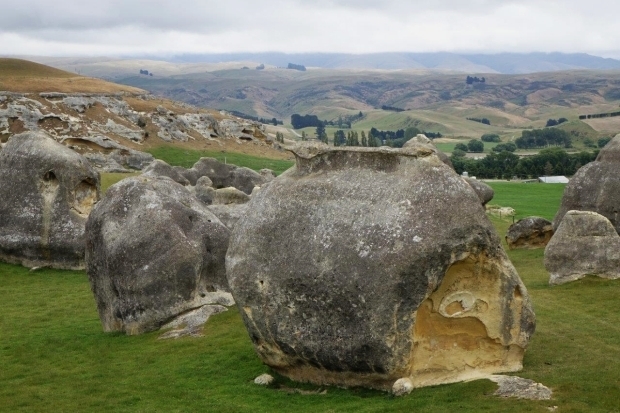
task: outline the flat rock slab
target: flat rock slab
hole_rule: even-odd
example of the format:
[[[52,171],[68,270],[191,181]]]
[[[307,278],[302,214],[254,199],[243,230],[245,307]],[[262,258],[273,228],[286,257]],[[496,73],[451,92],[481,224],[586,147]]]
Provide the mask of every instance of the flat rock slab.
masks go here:
[[[495,392],[494,395],[507,398],[510,397],[533,400],[549,400],[552,396],[552,390],[542,384],[529,379],[526,379],[514,376],[496,375],[492,375],[488,379],[498,384],[498,388]]]

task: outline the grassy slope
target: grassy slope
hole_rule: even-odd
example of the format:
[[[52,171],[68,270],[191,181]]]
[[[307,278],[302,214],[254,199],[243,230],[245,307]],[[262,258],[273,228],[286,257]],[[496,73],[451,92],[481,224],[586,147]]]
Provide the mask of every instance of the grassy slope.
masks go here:
[[[121,85],[97,79],[81,76],[40,64],[20,59],[0,58],[0,91],[6,91],[24,93],[56,92],[71,93],[111,93],[126,92],[138,94],[145,91],[134,87]]]
[[[189,168],[202,157],[212,157],[224,162],[248,167],[257,171],[264,168],[272,169],[278,175],[293,165],[293,162],[288,160],[278,160],[262,158],[244,154],[218,151],[184,149],[167,145],[148,150],[154,157],[163,160],[171,165],[177,165]]]

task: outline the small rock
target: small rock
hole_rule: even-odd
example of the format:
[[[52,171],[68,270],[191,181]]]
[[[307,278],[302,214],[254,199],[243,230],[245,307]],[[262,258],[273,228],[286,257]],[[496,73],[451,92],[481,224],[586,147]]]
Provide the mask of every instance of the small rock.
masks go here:
[[[512,397],[533,400],[549,400],[552,395],[552,390],[540,383],[537,383],[532,380],[514,376],[492,375],[488,379],[498,384],[498,388],[494,394],[494,395],[502,397]]]
[[[268,386],[274,382],[274,377],[268,374],[263,374],[255,378],[254,383],[258,385],[264,386]]]
[[[408,378],[402,378],[398,380],[393,384],[392,388],[392,392],[395,396],[400,397],[398,396],[403,396],[410,393],[413,389],[413,385],[412,381]]]

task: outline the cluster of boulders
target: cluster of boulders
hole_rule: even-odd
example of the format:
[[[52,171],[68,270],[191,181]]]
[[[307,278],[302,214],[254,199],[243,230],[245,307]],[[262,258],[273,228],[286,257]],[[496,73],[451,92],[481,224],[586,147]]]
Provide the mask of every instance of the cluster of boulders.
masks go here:
[[[274,370],[295,380],[343,386],[363,386],[405,393],[416,387],[452,382],[520,370],[524,353],[536,323],[529,296],[485,213],[481,195],[439,158],[437,151],[422,145],[403,148],[335,148],[316,143],[295,147],[296,165],[276,179],[269,171],[256,172],[204,157],[190,168],[173,167],[160,161],[151,162],[142,175],[119,181],[99,200],[99,176],[84,158],[45,135],[29,133],[12,137],[0,154],[0,168],[22,192],[2,189],[0,247],[5,258],[19,262],[75,268],[85,264],[104,330],[138,334],[163,328],[171,329],[163,337],[200,335],[205,320],[236,302],[259,357]]]
[[[134,110],[127,102],[124,94],[75,94],[55,93],[24,94],[0,92],[0,139],[4,141],[11,135],[25,131],[43,131],[55,139],[82,154],[98,169],[105,172],[126,172],[130,170],[140,170],[153,161],[152,155],[134,149],[149,137],[149,130],[155,130],[158,138],[168,142],[202,139],[210,140],[224,138],[231,138],[240,140],[267,141],[264,125],[257,122],[240,119],[226,118],[219,120],[207,113],[199,113],[196,108],[188,107],[186,111],[177,113],[160,105],[151,112]],[[149,94],[133,98],[147,101],[153,99]]]
[[[617,135],[601,150],[596,160],[580,168],[570,181],[565,190],[560,208],[553,221],[555,233],[545,250],[544,264],[551,275],[550,284],[559,284],[579,279],[589,275],[595,275],[605,278],[620,279],[620,237],[618,233],[620,229],[620,173],[620,135]]]

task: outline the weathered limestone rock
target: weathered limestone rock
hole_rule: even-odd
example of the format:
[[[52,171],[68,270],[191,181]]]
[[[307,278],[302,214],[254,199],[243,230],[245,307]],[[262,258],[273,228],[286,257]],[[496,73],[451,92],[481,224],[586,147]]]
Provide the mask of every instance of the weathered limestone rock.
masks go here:
[[[207,176],[203,176],[198,179],[194,188],[193,188],[195,196],[202,202],[208,205],[212,204],[215,197],[216,190],[212,187],[212,182]]]
[[[495,392],[494,395],[502,397],[510,397],[533,400],[550,400],[552,395],[552,390],[540,383],[537,383],[532,380],[514,376],[494,375],[488,379],[498,384],[498,388]]]
[[[434,152],[440,159],[440,160],[451,168],[454,169],[453,165],[449,157],[444,153],[437,148],[431,139],[427,138],[424,134],[418,134],[403,145],[403,149],[427,150]]]
[[[212,205],[208,205],[208,209],[214,214],[218,217],[223,224],[232,231],[239,219],[247,213],[248,205],[247,203],[245,204],[230,204],[226,205],[222,204]]]
[[[87,271],[104,331],[123,331],[129,334],[137,334],[157,329],[179,315],[218,301],[210,292],[228,290],[225,274],[224,260],[230,231],[199,201],[182,186],[166,177],[150,177],[140,176],[126,179],[112,186],[93,210],[86,225],[86,255]]]
[[[42,132],[26,132],[10,138],[0,153],[0,256],[2,260],[30,267],[47,266],[56,268],[79,269],[84,267],[84,229],[87,217],[100,195],[99,175],[82,156],[55,141]]]
[[[401,378],[394,383],[392,387],[392,393],[397,397],[406,395],[410,393],[414,388],[413,382],[408,378]]]
[[[198,171],[199,176],[208,176],[216,189],[230,187],[234,187],[244,192],[249,195],[255,186],[260,186],[266,182],[265,178],[256,172],[248,168],[222,163],[213,158],[202,158],[194,164],[193,169]]]
[[[258,385],[265,386],[271,385],[274,381],[274,377],[268,374],[263,374],[255,378],[254,383]]]
[[[553,228],[551,222],[541,217],[533,216],[521,219],[509,227],[505,239],[510,249],[530,249],[543,248],[546,246],[553,235]]]
[[[557,230],[545,249],[544,262],[545,267],[550,273],[550,284],[561,284],[580,279],[588,275],[596,275],[603,278],[613,279],[620,278],[620,237],[608,219],[601,215],[590,211],[568,211],[564,216]]]
[[[259,173],[264,179],[265,177],[265,182],[269,182],[273,180],[276,176],[274,172],[270,169],[264,168],[260,170]]]
[[[250,200],[250,196],[236,188],[232,187],[228,187],[215,190],[215,195],[213,199],[213,204],[220,204],[224,205],[237,204],[242,204],[246,203]]]
[[[478,180],[466,177],[461,178],[475,191],[481,202],[483,206],[493,199],[494,195],[494,191],[490,186],[483,182]]]
[[[558,228],[565,214],[570,210],[593,211],[605,216],[612,224],[618,233],[620,233],[620,173],[620,135],[617,135],[601,150],[596,160],[581,167],[570,180],[565,189],[560,208],[553,221],[554,231]]]
[[[333,148],[317,145],[293,148],[297,165],[266,185],[248,202],[246,214],[235,224],[226,260],[228,282],[254,346],[262,361],[281,374],[298,381],[345,386],[362,386],[390,390],[397,379],[409,378],[415,387],[453,382],[521,368],[524,351],[535,326],[534,316],[527,291],[507,256],[475,193],[456,173],[440,161],[434,152],[385,148]]]
[[[185,186],[191,183],[181,174],[179,170],[168,164],[162,160],[156,159],[143,170],[143,175],[156,177],[159,176],[166,176],[170,178],[174,181],[180,184]]]

